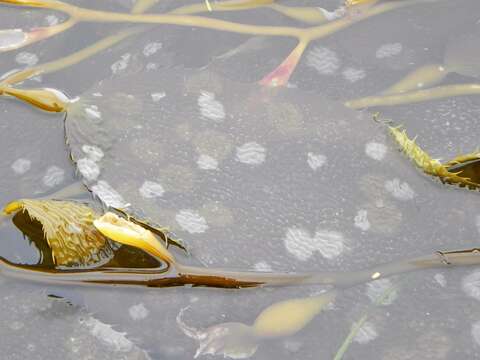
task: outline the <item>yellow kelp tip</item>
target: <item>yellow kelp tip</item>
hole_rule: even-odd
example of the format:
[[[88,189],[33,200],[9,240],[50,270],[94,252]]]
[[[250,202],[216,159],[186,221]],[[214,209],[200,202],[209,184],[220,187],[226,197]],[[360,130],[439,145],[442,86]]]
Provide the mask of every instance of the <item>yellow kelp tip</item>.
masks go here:
[[[23,208],[23,203],[20,201],[13,201],[7,204],[6,204],[3,210],[3,213],[6,215],[10,215],[17,212]]]
[[[143,250],[155,257],[171,263],[175,262],[173,256],[159,240],[155,236],[152,232],[144,228],[139,225],[120,217],[112,212],[107,212],[102,216],[94,220],[93,224],[103,235],[122,244],[129,245]]]

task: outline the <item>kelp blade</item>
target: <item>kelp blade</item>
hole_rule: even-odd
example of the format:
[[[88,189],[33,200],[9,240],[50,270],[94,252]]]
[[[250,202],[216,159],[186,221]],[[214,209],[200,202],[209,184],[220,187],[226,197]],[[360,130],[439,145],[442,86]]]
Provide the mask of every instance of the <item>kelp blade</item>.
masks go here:
[[[37,221],[41,224],[45,240],[51,250],[53,260],[55,265],[62,266],[90,266],[106,262],[113,256],[113,249],[108,239],[99,232],[93,225],[93,219],[99,215],[86,204],[68,201],[46,200],[23,199],[7,204],[4,209],[4,213],[9,214],[27,213],[32,220]]]

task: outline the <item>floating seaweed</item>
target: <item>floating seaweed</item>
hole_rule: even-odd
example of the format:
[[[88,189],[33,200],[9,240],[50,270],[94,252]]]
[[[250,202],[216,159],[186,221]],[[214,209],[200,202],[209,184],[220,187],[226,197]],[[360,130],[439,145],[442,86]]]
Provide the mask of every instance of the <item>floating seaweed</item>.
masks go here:
[[[473,181],[471,177],[465,176],[471,172],[478,173],[478,169],[480,157],[480,153],[478,152],[459,156],[443,164],[439,160],[431,158],[420,146],[415,143],[415,139],[409,139],[405,129],[400,131],[400,127],[395,127],[389,126],[389,131],[401,149],[401,151],[421,169],[427,174],[433,176],[438,177],[443,183],[452,184],[471,189],[480,189],[480,183]]]

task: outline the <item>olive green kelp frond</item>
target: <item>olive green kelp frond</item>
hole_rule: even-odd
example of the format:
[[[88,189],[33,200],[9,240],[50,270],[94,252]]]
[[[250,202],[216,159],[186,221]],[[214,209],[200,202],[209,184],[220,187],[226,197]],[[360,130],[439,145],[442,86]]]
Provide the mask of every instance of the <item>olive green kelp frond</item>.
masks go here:
[[[8,215],[14,214],[14,223],[37,247],[43,254],[50,252],[54,266],[101,266],[113,258],[115,250],[127,242],[123,241],[117,242],[115,237],[111,238],[104,235],[94,224],[95,220],[108,219],[87,205],[79,202],[71,201],[24,199],[11,202],[5,206],[4,213]],[[115,217],[118,231],[127,231],[134,227],[149,233],[154,240],[156,245],[161,248],[167,253],[166,247],[171,244],[181,248],[186,252],[186,248],[178,241],[173,239],[161,228],[153,226],[144,221],[133,218],[121,210],[116,210],[122,217],[109,213],[111,217]],[[151,253],[150,248],[133,236],[128,244],[147,253]],[[41,230],[35,230],[36,225],[31,222],[35,222],[41,226]],[[26,214],[28,220],[18,218]]]
[[[33,220],[41,224],[44,237],[51,251],[53,261],[55,265],[64,266],[85,266],[107,262],[113,255],[113,243],[104,236],[93,226],[93,222],[99,215],[86,204],[70,201],[21,199],[7,204],[4,209],[4,213],[20,215],[25,213]]]
[[[445,163],[441,163],[439,160],[431,158],[429,154],[424,151],[420,146],[415,143],[415,139],[410,139],[405,130],[400,130],[400,127],[393,127],[389,126],[389,131],[392,136],[399,145],[403,153],[428,175],[436,176],[444,183],[456,185],[474,190],[475,189],[480,189],[480,153],[479,151],[459,156]]]

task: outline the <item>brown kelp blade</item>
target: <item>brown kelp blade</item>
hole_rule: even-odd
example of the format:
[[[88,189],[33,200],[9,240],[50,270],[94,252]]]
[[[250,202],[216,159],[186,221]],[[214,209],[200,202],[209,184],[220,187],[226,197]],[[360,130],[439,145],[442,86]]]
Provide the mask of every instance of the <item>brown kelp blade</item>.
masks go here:
[[[415,143],[415,139],[410,139],[405,130],[400,130],[400,127],[393,127],[389,126],[389,131],[392,136],[400,147],[401,151],[421,169],[426,174],[437,177],[444,183],[466,187],[473,190],[480,189],[479,175],[480,169],[479,161],[480,157],[479,153],[468,154],[459,156],[444,164],[439,161],[434,159],[417,144]]]
[[[108,213],[104,217],[87,205],[79,202],[69,201],[24,199],[11,202],[5,206],[4,213],[8,215],[14,215],[14,224],[32,241],[42,253],[44,257],[50,257],[47,252],[51,252],[51,259],[54,265],[61,266],[98,266],[104,264],[113,258],[114,252],[119,246],[110,240],[116,241],[116,236],[120,231],[135,229],[137,233],[148,234],[149,247],[144,246],[145,242],[137,241],[135,237],[130,237],[131,241],[118,241],[120,243],[130,245],[154,256],[164,259],[166,253],[169,261],[174,260],[166,248],[166,244],[174,244],[186,250],[181,244],[171,239],[164,230],[132,217],[120,210],[116,210],[122,217],[112,213]],[[97,224],[104,225],[116,224],[114,235],[107,233],[103,234],[94,224],[96,219],[104,219]],[[108,219],[116,221],[107,222]],[[152,254],[151,247],[155,250]]]
[[[475,183],[480,185],[480,152],[475,153],[471,154],[468,154],[472,156],[461,156],[454,159],[445,164],[445,166],[449,172],[458,174],[459,176],[470,179],[471,182]]]
[[[62,266],[88,266],[107,261],[112,257],[113,253],[112,243],[93,226],[93,220],[99,215],[92,209],[83,203],[68,201],[22,199],[11,202],[4,207],[4,214],[27,214],[32,220],[41,224],[44,239],[50,248],[54,265]],[[32,234],[28,229],[19,228],[27,234]],[[28,222],[16,222],[16,225],[23,224],[27,226]],[[38,243],[41,240],[36,237]],[[45,245],[39,244],[40,248]]]

